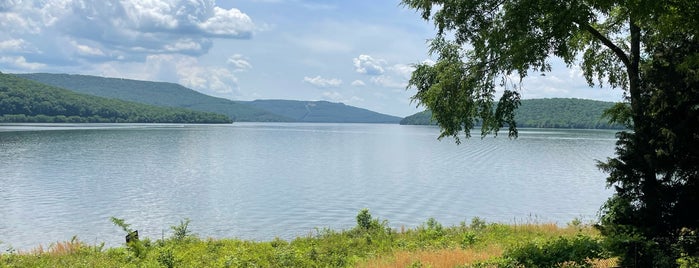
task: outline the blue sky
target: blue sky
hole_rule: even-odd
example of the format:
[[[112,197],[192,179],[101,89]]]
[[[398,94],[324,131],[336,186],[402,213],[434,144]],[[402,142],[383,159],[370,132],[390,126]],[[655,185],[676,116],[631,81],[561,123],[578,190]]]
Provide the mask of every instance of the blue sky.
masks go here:
[[[406,116],[422,109],[409,102],[414,91],[405,89],[413,64],[428,60],[426,40],[434,36],[434,26],[429,22],[423,21],[417,13],[399,5],[397,0],[312,1],[308,0],[247,0],[235,1],[187,0],[0,0],[0,71],[7,73],[49,72],[93,75],[178,83],[206,94],[237,100],[271,99],[322,100],[338,102],[399,116]],[[553,71],[545,76],[535,75],[523,80],[522,98],[573,97],[612,101],[621,101],[622,90],[587,86],[578,68],[568,69],[554,58]]]

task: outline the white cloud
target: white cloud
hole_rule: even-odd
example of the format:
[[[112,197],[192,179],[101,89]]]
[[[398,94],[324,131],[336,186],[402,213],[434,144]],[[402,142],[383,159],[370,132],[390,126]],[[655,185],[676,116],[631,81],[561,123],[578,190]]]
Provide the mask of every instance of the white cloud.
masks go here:
[[[226,98],[233,99],[241,96],[238,80],[233,71],[227,68],[203,64],[195,57],[184,55],[151,55],[147,57],[144,63],[124,62],[113,62],[98,64],[93,74],[103,76],[155,81],[172,81],[205,94]]]
[[[415,68],[410,65],[402,64],[396,64],[388,68],[393,73],[404,79],[409,80]]]
[[[41,63],[37,63],[27,62],[25,58],[23,56],[13,57],[4,56],[0,57],[0,63],[5,63],[14,66],[15,68],[29,70],[35,70],[46,67],[46,65]]]
[[[34,47],[50,56],[42,57],[56,61],[68,61],[75,60],[75,56],[83,56],[95,61],[124,60],[143,60],[150,54],[182,54],[198,56],[207,53],[212,46],[213,38],[240,39],[250,38],[255,28],[253,21],[248,15],[235,8],[224,9],[218,6],[214,0],[65,0],[35,1],[3,0],[0,6],[0,27],[7,30],[0,38],[8,36],[15,40],[24,40],[26,46]],[[74,40],[81,45],[74,45],[75,50],[65,50],[55,44],[65,43],[65,40]]]
[[[214,15],[210,17],[205,21],[199,24],[199,28],[204,32],[212,35],[224,37],[249,37],[254,29],[254,25],[251,18],[237,9],[230,9],[228,10],[217,7],[213,7]]]
[[[395,88],[405,88],[407,85],[407,80],[403,79],[399,81],[394,78],[394,77],[387,75],[381,75],[373,77],[369,80],[373,83],[382,87]]]
[[[26,43],[23,39],[9,39],[11,40],[0,41],[0,51],[3,51],[18,52],[23,50]]]
[[[227,61],[228,64],[232,65],[235,69],[236,72],[243,71],[247,70],[252,68],[252,67],[251,63],[240,54],[234,54],[234,55],[230,57]]]
[[[364,99],[360,97],[354,96],[348,98],[346,97],[342,94],[336,91],[326,91],[322,93],[322,99],[325,100],[336,102],[347,103],[355,103],[362,102],[365,100]]]
[[[405,88],[415,68],[410,65],[404,64],[395,64],[384,68],[380,65],[387,65],[387,62],[380,60],[376,60],[367,55],[360,55],[360,57],[354,59],[356,71],[362,73],[375,75],[370,78],[370,82],[381,87],[392,88]]]
[[[231,71],[225,68],[215,67],[201,66],[195,57],[184,57],[175,64],[179,83],[183,85],[211,95],[231,98],[235,96],[239,95],[238,88],[238,79]]]
[[[362,87],[366,85],[362,80],[355,80],[350,84],[353,86],[358,87]]]
[[[304,77],[303,82],[305,82],[313,85],[320,88],[337,87],[341,85],[342,84],[342,80],[335,78],[329,78],[331,79],[322,78],[321,76],[317,76],[315,77]]]
[[[73,40],[71,43],[77,51],[79,54],[91,56],[105,56],[105,53],[101,50],[99,48],[87,46],[87,45],[80,44]]]
[[[381,66],[386,64],[385,60],[375,59],[368,55],[363,54],[353,59],[353,62],[355,67],[355,71],[359,73],[371,75],[379,75],[384,73],[384,68]]]
[[[323,98],[326,100],[337,101],[335,102],[340,101],[344,98],[341,93],[334,91],[331,92],[327,91],[322,93]]]
[[[173,43],[163,45],[164,51],[161,52],[185,53],[189,52],[197,54],[196,53],[203,50],[204,48],[201,40],[196,40],[189,38],[181,38],[183,39],[174,40]]]

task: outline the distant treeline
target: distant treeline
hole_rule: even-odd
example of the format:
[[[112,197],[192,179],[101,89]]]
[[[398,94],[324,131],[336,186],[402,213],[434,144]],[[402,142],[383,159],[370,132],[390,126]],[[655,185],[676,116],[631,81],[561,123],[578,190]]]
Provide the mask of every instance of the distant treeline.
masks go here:
[[[111,99],[76,93],[69,90],[54,87],[10,75],[0,73],[0,122],[39,122],[54,123],[59,122],[84,123],[232,123],[227,116],[213,113],[193,111],[181,108],[160,107],[113,99]]]
[[[271,113],[267,111],[239,103],[231,100],[209,96],[177,84],[162,82],[143,81],[117,78],[111,78],[83,75],[56,74],[42,73],[32,74],[14,74],[19,77],[49,85],[66,89],[79,93],[113,99],[117,99],[150,105],[181,108],[204,112],[209,112],[226,115],[234,121],[239,122],[251,121],[262,122],[289,122],[293,120],[284,116]]]
[[[521,106],[517,109],[515,119],[518,127],[531,128],[566,128],[589,129],[620,129],[624,127],[617,124],[609,124],[607,120],[602,117],[603,112],[615,103],[609,102],[581,99],[567,98],[554,98],[552,99],[530,99],[521,101]],[[430,111],[424,111],[405,118],[399,123],[403,125],[433,125],[437,123],[432,120],[432,115]]]

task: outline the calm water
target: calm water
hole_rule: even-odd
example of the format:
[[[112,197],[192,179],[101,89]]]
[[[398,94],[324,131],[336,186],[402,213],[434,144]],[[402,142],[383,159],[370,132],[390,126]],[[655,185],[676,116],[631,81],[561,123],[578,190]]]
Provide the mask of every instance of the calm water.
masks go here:
[[[123,218],[144,236],[158,238],[169,235],[169,228],[188,216],[193,231],[203,237],[233,237],[258,240],[304,236],[319,228],[346,229],[354,226],[356,213],[365,206],[377,217],[388,220],[392,227],[415,227],[431,217],[446,225],[454,225],[477,216],[490,221],[509,222],[534,220],[564,224],[575,218],[594,219],[601,204],[612,192],[605,188],[605,175],[596,169],[594,162],[613,155],[614,131],[571,130],[521,130],[519,140],[508,140],[506,136],[470,139],[457,147],[450,138],[437,142],[438,128],[417,126],[347,124],[237,124],[224,126],[187,125],[93,125],[89,127],[65,125],[0,125],[0,248],[28,249],[40,244],[68,240],[74,235],[89,243],[105,242],[112,246],[123,242],[123,232],[109,221],[110,216]]]

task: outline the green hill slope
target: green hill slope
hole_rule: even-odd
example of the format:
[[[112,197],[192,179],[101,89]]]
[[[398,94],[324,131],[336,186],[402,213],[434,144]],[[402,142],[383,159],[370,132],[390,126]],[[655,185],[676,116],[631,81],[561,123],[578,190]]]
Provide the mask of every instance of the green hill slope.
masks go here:
[[[615,129],[622,128],[622,126],[609,124],[605,120],[601,118],[603,112],[614,104],[613,102],[607,102],[581,99],[561,98],[555,98],[551,99],[534,99],[522,100],[515,117],[518,127],[547,128],[571,128],[594,129]],[[419,113],[409,116],[401,120],[400,124],[409,125],[423,125],[436,124],[431,119],[431,111],[424,111]]]
[[[335,103],[324,101],[306,101],[284,100],[254,100],[256,101],[242,102],[242,103],[274,113],[286,116],[300,122],[324,122],[343,123],[398,123],[401,118],[375,112],[365,109],[346,105],[342,103]]]
[[[231,123],[230,119],[224,115],[205,112],[201,112],[178,108],[159,107],[113,99],[109,99],[75,92],[20,78],[16,76],[0,73],[0,122],[101,122],[124,123]]]
[[[118,99],[160,106],[185,108],[199,111],[219,113],[226,115],[235,121],[254,121],[258,122],[273,121],[294,121],[288,118],[226,99],[209,96],[177,84],[161,82],[155,82],[81,75],[35,73],[33,74],[16,74],[16,76],[54,86],[68,89],[78,92],[102,97]]]

